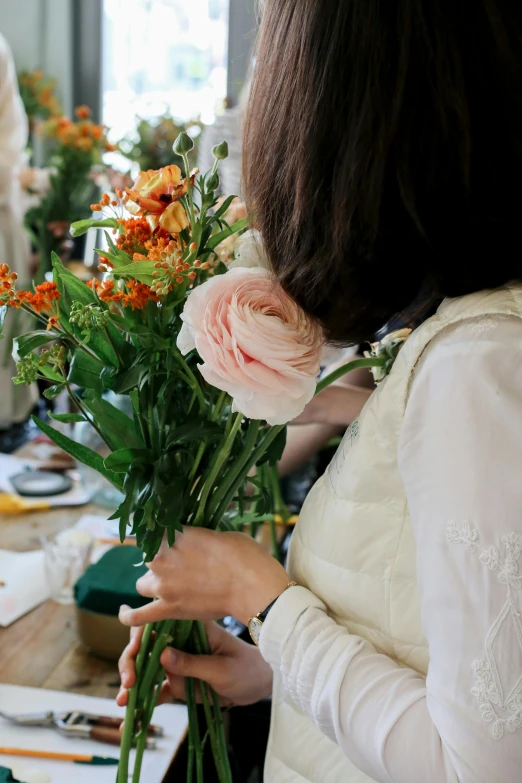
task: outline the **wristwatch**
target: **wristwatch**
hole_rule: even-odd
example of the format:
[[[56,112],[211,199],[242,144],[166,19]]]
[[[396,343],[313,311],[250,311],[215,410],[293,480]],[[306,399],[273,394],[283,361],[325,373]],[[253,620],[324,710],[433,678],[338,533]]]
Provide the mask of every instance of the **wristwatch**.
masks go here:
[[[282,594],[282,593],[274,599],[264,610],[248,620],[248,629],[251,637],[255,645],[258,646],[262,627],[267,615],[278,599]],[[291,581],[287,586],[283,592],[294,586],[297,586],[297,582]]]

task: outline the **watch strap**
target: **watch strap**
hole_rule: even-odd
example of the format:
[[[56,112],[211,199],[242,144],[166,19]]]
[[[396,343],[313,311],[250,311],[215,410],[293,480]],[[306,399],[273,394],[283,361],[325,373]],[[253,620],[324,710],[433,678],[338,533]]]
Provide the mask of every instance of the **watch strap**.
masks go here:
[[[281,593],[261,612],[255,616],[262,622],[264,622],[269,612],[277,601],[286,590],[288,590],[290,587],[297,586],[297,582],[291,581]]]

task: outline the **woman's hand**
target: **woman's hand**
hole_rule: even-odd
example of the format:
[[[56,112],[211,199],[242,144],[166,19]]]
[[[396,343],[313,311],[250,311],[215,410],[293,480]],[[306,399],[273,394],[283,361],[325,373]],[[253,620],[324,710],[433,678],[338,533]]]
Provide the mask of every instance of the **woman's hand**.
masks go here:
[[[119,617],[122,623],[131,627],[168,619],[216,620],[231,615],[246,624],[249,618],[257,614],[282,593],[289,582],[289,578],[283,567],[256,542],[246,534],[230,532],[218,532],[201,528],[185,528],[182,534],[177,533],[174,546],[170,548],[164,543],[159,553],[148,566],[149,572],[137,581],[137,589],[140,595],[158,599],[138,609],[121,606]]]
[[[269,696],[272,688],[272,671],[255,646],[245,643],[214,623],[209,623],[206,627],[207,635],[212,655],[194,655],[168,648],[162,654],[161,661],[166,673],[166,678],[160,693],[159,703],[167,703],[173,700],[184,700],[185,695],[184,677],[192,677],[207,683],[219,694],[222,706],[251,704]],[[121,656],[119,663],[122,686],[116,700],[119,706],[126,706],[129,689],[135,683],[135,674],[134,661],[139,649],[142,633],[142,628],[132,628],[130,643]],[[197,695],[200,702],[199,689]]]

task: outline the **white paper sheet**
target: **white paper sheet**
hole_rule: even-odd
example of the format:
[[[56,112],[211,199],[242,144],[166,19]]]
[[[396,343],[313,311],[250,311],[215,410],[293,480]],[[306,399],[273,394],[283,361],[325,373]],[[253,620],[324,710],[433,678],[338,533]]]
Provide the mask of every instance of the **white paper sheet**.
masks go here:
[[[44,569],[44,554],[42,550],[32,551],[19,553],[0,549],[0,580],[5,583],[0,588],[0,627],[6,627],[44,601],[50,596]],[[1,675],[1,661],[0,663],[0,677]]]
[[[115,701],[67,693],[0,684],[0,710],[11,713],[22,713],[46,711],[81,710],[86,712],[114,716],[123,715],[124,711],[116,706]],[[157,740],[157,749],[145,751],[141,778],[144,783],[161,783],[186,733],[187,727],[187,709],[180,705],[163,705],[154,712],[154,723],[164,728],[165,736]],[[43,728],[22,728],[14,726],[0,718],[1,746],[108,756],[118,756],[118,747],[87,740],[70,739],[51,729]],[[116,766],[92,766],[42,759],[24,759],[0,754],[0,766],[10,767],[12,763],[23,761],[26,766],[42,770],[51,776],[51,783],[114,783]],[[133,754],[131,760],[131,770],[133,762]]]

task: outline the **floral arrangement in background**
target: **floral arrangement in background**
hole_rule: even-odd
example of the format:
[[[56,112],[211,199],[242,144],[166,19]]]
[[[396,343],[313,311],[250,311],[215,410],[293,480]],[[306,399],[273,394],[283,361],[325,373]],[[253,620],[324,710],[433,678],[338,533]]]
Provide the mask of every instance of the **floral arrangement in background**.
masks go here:
[[[62,108],[55,94],[56,80],[45,76],[42,70],[35,70],[33,71],[22,71],[18,76],[19,90],[29,122],[29,127],[31,132],[35,129],[37,121],[42,120],[47,120],[62,113]]]
[[[257,236],[251,232],[229,267],[218,257],[217,248],[231,236],[244,234],[249,222],[244,217],[231,224],[225,218],[235,200],[232,195],[218,203],[219,163],[229,153],[225,142],[213,148],[214,167],[204,175],[190,168],[188,156],[194,147],[189,135],[181,133],[173,149],[183,161],[185,176],[176,164],[140,173],[131,188],[104,195],[93,208],[98,216],[73,224],[72,235],[80,235],[92,227],[105,228],[108,250],[99,253],[104,278],[83,284],[53,255],[53,280],[37,284],[32,291],[18,290],[16,278],[5,264],[0,267],[0,298],[4,306],[25,309],[38,319],[42,328],[14,339],[14,354],[19,371],[15,383],[31,383],[40,378],[53,383],[45,394],[51,398],[66,389],[76,412],[52,417],[62,423],[87,422],[96,430],[111,452],[105,458],[36,418],[38,427],[71,456],[97,470],[123,492],[124,499],[112,518],[119,519],[121,538],[130,526],[147,562],[153,560],[164,540],[170,547],[185,524],[229,531],[264,520],[279,503],[267,475],[274,471],[286,443],[286,423],[300,413],[314,394],[352,368],[385,364],[386,358],[358,359],[318,382],[323,337],[318,325],[307,317],[274,280],[261,251],[256,257]],[[201,622],[167,620],[146,626],[136,662],[137,683],[130,689],[122,738],[117,783],[128,783],[130,747],[137,745],[132,781],[138,783],[148,729],[164,677],[159,658],[167,644],[208,655],[206,632]],[[189,751],[187,781],[203,782],[202,749],[208,737],[220,783],[232,783],[218,697],[206,683],[186,678],[186,693],[189,718]],[[131,416],[114,407],[103,394],[108,391],[127,396],[130,402]],[[196,710],[196,685],[201,695],[207,730],[202,736]]]
[[[39,134],[55,142],[48,165],[45,169],[31,169],[21,173],[22,183],[29,195],[35,196],[25,214],[25,224],[37,252],[39,260],[37,280],[41,281],[51,268],[51,252],[64,252],[73,245],[69,233],[69,227],[72,222],[90,214],[90,204],[96,191],[96,186],[92,173],[94,168],[101,166],[103,153],[115,149],[107,140],[107,127],[92,122],[90,109],[86,106],[76,108],[74,120],[61,116],[52,118],[38,125]],[[36,182],[45,186],[34,192]]]
[[[128,159],[138,164],[140,171],[160,169],[171,164],[177,164],[185,174],[184,163],[182,157],[173,152],[173,145],[180,133],[185,132],[189,133],[194,143],[194,147],[191,153],[192,163],[196,165],[198,158],[198,143],[203,126],[198,118],[187,122],[174,118],[168,111],[154,119],[147,119],[136,116],[136,128],[134,133],[127,136],[119,142],[118,149]]]

